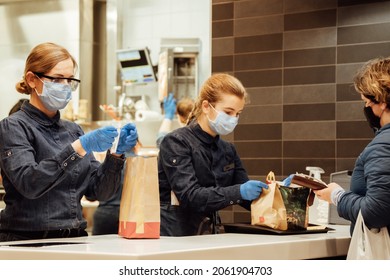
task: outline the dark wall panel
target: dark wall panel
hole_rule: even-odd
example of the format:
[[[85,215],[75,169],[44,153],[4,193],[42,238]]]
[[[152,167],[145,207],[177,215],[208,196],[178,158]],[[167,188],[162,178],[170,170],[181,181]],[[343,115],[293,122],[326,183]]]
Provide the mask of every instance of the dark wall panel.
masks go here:
[[[277,33],[275,34],[270,34],[254,36],[239,37],[235,37],[235,53],[239,53],[256,52],[263,51],[282,50],[283,42],[283,33]]]
[[[283,157],[288,158],[335,158],[335,141],[283,141]]]
[[[233,20],[229,20],[227,21],[223,21],[213,22],[212,25],[212,34],[213,38],[225,37],[229,36],[233,36]]]
[[[234,132],[234,138],[236,141],[245,140],[277,140],[282,138],[282,127],[280,123],[275,123],[277,124],[271,123],[273,124],[244,124],[246,125],[238,124]]]
[[[385,43],[368,44],[360,45],[342,46],[338,47],[337,52],[337,63],[349,63],[364,62],[370,59],[381,56],[390,56],[390,41]]]
[[[277,86],[282,84],[282,71],[280,70],[264,70],[262,71],[245,71],[235,72],[235,76],[239,79],[240,79],[244,86],[247,87],[258,87]]]
[[[264,176],[264,180],[266,175],[262,175],[264,174],[268,174],[270,171],[274,171],[275,174],[282,174],[282,163],[281,159],[265,158],[252,159],[248,159],[242,158],[242,162],[244,167],[247,171],[249,176]]]
[[[312,121],[331,120],[335,120],[335,107],[333,103],[328,104],[311,104],[289,105],[284,105],[284,112],[283,121]]]
[[[335,66],[323,66],[321,67],[317,67],[295,68],[284,68],[284,85],[295,85],[312,84],[335,83]]]
[[[390,32],[382,32],[385,30],[390,30],[390,23],[381,23],[379,24],[374,24],[358,26],[340,27],[338,30],[337,44],[341,45],[346,44],[352,44],[373,42],[390,41]]]
[[[340,139],[363,139],[365,138],[370,139],[374,137],[374,133],[373,131],[369,126],[368,122],[364,121],[343,121],[341,122],[337,122],[337,138]]]
[[[212,19],[215,20],[221,20],[232,19],[234,15],[234,3],[224,3],[222,4],[214,5],[212,11]]]
[[[235,63],[234,64],[234,71],[250,70],[259,69],[264,69],[281,68],[282,64],[282,52],[266,52],[264,53],[256,53],[250,54],[236,55],[234,59]]]
[[[269,141],[267,142],[235,142],[236,149],[239,155],[242,159],[247,158],[281,158],[282,154],[282,141]]]
[[[322,65],[335,64],[336,56],[336,47],[330,48],[324,48],[308,49],[302,50],[284,51],[284,67],[308,66],[318,65]]]
[[[216,56],[212,58],[212,71],[215,72],[229,72],[233,71],[233,56]]]
[[[337,101],[354,101],[361,100],[361,98],[360,94],[357,93],[352,83],[348,83],[350,84],[337,84],[337,89],[336,87],[337,93]]]
[[[284,0],[251,0],[247,1],[237,1],[235,8],[235,18],[243,18],[261,16],[276,14],[280,14],[284,12],[283,11]]]
[[[234,143],[251,179],[264,180],[269,171],[274,171],[279,180],[295,172],[307,173],[306,166],[318,166],[324,169],[323,180],[329,180],[330,173],[345,170],[352,170],[357,157],[374,135],[363,114],[363,103],[360,96],[353,87],[353,78],[358,68],[371,58],[390,55],[390,1],[347,0],[213,0],[212,27],[212,65],[213,72],[225,71],[232,74],[242,81],[248,92],[250,100],[240,117],[238,125],[233,133],[222,138]],[[224,218],[234,222],[250,220],[250,213],[238,206],[227,208]]]
[[[338,140],[336,144],[337,144],[337,152],[336,156],[342,158],[348,158],[346,157],[356,158],[361,153],[364,148],[371,140],[371,139],[367,140]]]
[[[285,22],[284,23],[284,30],[287,31],[303,29],[322,28],[324,27],[335,26],[336,22],[337,9],[331,9],[329,10],[323,10],[304,13],[290,14],[286,14],[284,18]]]

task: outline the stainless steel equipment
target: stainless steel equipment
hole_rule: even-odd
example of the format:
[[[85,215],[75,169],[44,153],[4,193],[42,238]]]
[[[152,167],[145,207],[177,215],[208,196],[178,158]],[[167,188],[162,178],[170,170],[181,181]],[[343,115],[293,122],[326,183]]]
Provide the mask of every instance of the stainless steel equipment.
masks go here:
[[[197,38],[161,38],[161,50],[158,68],[159,84],[159,94],[160,102],[168,93],[173,92],[177,100],[178,99],[187,98],[196,99],[198,92],[198,56],[200,48],[200,40]]]
[[[338,184],[346,190],[349,190],[350,186],[350,179],[351,181],[350,171],[345,170],[345,171],[336,172],[330,174],[330,182],[334,182]],[[328,217],[329,224],[335,224],[346,225],[350,224],[350,221],[346,220],[338,215],[337,208],[335,205],[331,204],[329,207],[329,219]]]

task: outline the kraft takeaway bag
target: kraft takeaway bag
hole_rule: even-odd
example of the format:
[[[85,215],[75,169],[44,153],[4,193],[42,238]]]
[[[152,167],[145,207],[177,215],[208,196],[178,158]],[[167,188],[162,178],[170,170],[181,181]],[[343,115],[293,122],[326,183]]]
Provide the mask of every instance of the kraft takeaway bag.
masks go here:
[[[124,180],[121,200],[120,204],[119,223],[119,236],[127,238],[160,238],[160,210],[159,187],[158,179],[157,156],[143,157],[145,156],[133,156],[127,158],[124,176]]]
[[[365,225],[363,217],[360,210],[359,212],[349,247],[347,256],[347,260],[386,260],[390,259],[390,240],[389,233],[387,227],[383,227],[379,229],[374,228],[370,229]]]
[[[309,217],[309,197],[311,193],[310,188],[305,187],[296,185],[291,183],[289,186],[280,186],[280,190],[286,210],[288,229],[292,230],[299,229],[297,230],[307,229],[308,225]]]
[[[287,222],[286,210],[280,190],[280,186],[275,180],[275,176],[272,171],[267,175],[266,182],[268,185],[268,189],[263,189],[260,197],[252,201],[251,206],[251,224],[253,225],[266,226],[275,229],[283,230],[287,230],[288,227]]]

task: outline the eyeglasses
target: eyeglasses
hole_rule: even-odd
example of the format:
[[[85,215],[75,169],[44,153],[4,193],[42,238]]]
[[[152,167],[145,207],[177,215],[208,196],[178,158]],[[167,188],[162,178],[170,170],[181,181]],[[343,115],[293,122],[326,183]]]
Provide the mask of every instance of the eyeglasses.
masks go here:
[[[375,100],[375,97],[371,95],[367,94],[362,94],[364,103],[365,103],[365,107],[371,107],[372,105],[379,104],[379,102]]]
[[[46,78],[50,80],[54,83],[58,83],[62,84],[66,82],[70,86],[72,91],[75,91],[78,87],[80,82],[82,82],[79,79],[73,78],[58,77],[54,77],[42,74],[43,73],[37,73],[33,72],[36,76]]]
[[[365,107],[371,107],[372,105],[379,104],[378,102],[368,99],[369,100],[363,100],[365,104]]]

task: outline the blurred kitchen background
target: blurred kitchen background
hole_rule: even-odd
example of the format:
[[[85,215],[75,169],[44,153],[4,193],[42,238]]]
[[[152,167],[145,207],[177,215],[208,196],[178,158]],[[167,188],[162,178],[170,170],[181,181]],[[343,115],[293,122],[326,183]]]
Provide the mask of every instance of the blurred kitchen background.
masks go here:
[[[32,47],[41,42],[52,41],[64,46],[74,55],[79,64],[79,76],[82,81],[78,92],[74,94],[72,107],[63,111],[63,116],[78,122],[87,130],[112,121],[112,116],[102,110],[100,105],[112,105],[113,111],[121,118],[129,118],[136,122],[144,143],[152,147],[160,121],[158,117],[135,120],[136,106],[161,114],[160,103],[164,85],[159,77],[165,73],[168,91],[173,91],[178,98],[186,96],[195,98],[200,86],[212,72],[228,72],[239,78],[250,93],[250,104],[245,108],[235,132],[225,138],[234,143],[251,178],[263,180],[271,169],[280,179],[294,172],[307,173],[306,166],[317,166],[323,169],[322,179],[327,182],[331,173],[352,169],[356,158],[373,135],[363,115],[363,103],[352,85],[352,78],[357,68],[371,58],[390,55],[390,1],[360,0],[129,0],[0,0],[0,109],[0,118],[6,117],[10,108],[22,96],[14,90],[15,83],[23,74],[24,61]],[[118,50],[146,52],[155,71],[156,79],[141,84],[123,81],[123,70],[118,60]],[[248,221],[249,213],[234,205],[221,213],[224,222]]]
[[[200,83],[211,74],[210,31],[211,1],[169,0],[164,1],[150,0],[20,0],[13,1],[0,0],[0,30],[2,37],[0,44],[0,88],[2,96],[0,119],[6,117],[10,107],[22,96],[14,90],[15,83],[22,77],[25,59],[32,47],[42,42],[51,41],[63,45],[74,55],[79,64],[79,76],[82,81],[78,91],[74,93],[73,102],[62,112],[65,118],[77,121],[86,129],[90,129],[106,120],[111,121],[111,115],[101,109],[101,105],[113,106],[116,114],[135,118],[135,103],[141,99],[146,102],[137,105],[143,109],[159,112],[160,119],[154,114],[147,126],[140,124],[140,130],[143,144],[154,145],[157,132],[162,117],[160,108],[159,91],[160,85],[155,81],[131,83],[123,83],[120,66],[117,59],[117,50],[130,50],[130,57],[138,52],[149,51],[150,60],[144,67],[153,66],[157,75],[160,56],[165,52],[168,60],[166,65],[170,91],[174,91],[177,98],[187,97],[195,98]],[[133,67],[134,73],[139,68]]]

